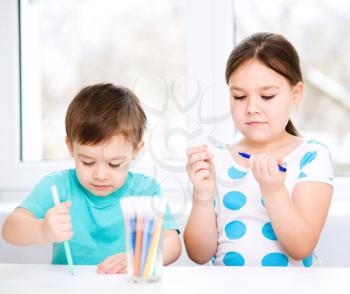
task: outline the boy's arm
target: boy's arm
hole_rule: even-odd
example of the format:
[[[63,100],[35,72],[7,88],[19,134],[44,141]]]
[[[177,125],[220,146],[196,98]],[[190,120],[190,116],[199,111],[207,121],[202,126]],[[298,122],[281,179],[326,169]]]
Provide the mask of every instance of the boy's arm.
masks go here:
[[[4,223],[2,230],[2,235],[5,240],[15,245],[22,246],[32,245],[45,243],[46,241],[44,236],[42,227],[43,221],[42,219],[36,219],[34,215],[29,211],[23,208],[16,208],[7,218]]]
[[[69,213],[69,208],[71,207],[71,203],[69,200],[68,202],[64,202],[48,210],[44,219],[37,219],[33,213],[23,208],[16,208],[14,212],[7,218],[3,226],[2,233],[5,240],[15,245],[24,246],[47,243],[50,242],[60,242],[71,239],[73,234],[71,220]]]
[[[174,262],[178,259],[181,254],[181,241],[176,230],[165,230],[163,233],[163,261],[164,265],[168,265]]]
[[[214,206],[211,201],[209,202],[201,202],[194,200],[191,212],[184,233],[184,240],[187,253],[191,260],[199,264],[205,264],[214,256],[217,249],[218,232],[217,229],[216,216]]]

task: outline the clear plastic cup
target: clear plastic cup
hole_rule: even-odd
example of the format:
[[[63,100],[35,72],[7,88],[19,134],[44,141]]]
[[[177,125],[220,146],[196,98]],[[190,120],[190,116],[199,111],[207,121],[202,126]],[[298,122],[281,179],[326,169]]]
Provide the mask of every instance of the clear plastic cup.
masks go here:
[[[129,202],[127,207],[135,205],[137,206],[136,213],[126,213],[125,202],[123,206],[123,212],[125,219],[125,227],[127,262],[127,273],[129,277],[129,281],[137,283],[140,282],[156,282],[161,280],[161,277],[163,265],[163,256],[162,252],[163,236],[162,228],[163,218],[163,214],[156,211],[148,214],[146,207],[149,206],[150,197],[144,197],[138,196],[136,200],[128,199]]]

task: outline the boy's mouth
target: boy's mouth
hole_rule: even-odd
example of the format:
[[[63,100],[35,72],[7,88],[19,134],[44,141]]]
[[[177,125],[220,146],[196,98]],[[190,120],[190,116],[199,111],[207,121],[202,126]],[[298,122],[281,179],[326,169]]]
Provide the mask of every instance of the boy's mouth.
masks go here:
[[[110,188],[112,186],[110,185],[100,185],[92,184],[93,187],[98,190],[105,190]]]

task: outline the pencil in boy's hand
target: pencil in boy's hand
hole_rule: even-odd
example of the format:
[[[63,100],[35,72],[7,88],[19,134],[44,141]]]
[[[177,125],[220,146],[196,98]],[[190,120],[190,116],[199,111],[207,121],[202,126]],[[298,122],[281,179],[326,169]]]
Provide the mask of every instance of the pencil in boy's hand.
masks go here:
[[[73,262],[69,242],[67,239],[65,242],[64,240],[64,245],[66,257],[68,263],[69,269],[72,275],[74,275]],[[51,188],[52,195],[55,206],[59,205],[60,203],[58,192],[56,185],[52,185]]]

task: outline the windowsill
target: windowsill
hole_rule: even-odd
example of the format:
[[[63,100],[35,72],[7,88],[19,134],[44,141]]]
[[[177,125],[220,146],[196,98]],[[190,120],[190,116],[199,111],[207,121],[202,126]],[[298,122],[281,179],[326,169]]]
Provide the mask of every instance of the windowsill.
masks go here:
[[[331,216],[344,216],[349,215],[350,217],[350,200],[348,201],[333,201],[331,204],[328,215]],[[10,213],[22,202],[21,200],[11,201],[0,200],[0,214],[6,215]],[[175,199],[168,199],[169,205],[174,214],[174,212],[179,210],[184,204],[182,201],[178,201]],[[184,209],[182,209],[183,213],[183,215],[189,215],[192,205],[193,204],[189,201]]]

